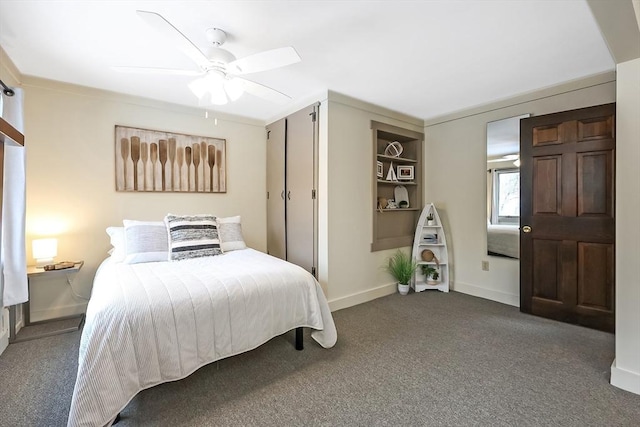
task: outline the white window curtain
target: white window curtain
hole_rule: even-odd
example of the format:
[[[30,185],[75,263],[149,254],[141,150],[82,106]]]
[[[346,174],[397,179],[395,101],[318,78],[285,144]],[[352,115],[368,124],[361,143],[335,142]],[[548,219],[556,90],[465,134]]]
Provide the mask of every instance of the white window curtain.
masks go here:
[[[2,212],[1,248],[0,255],[0,302],[2,307],[9,306],[26,302],[28,297],[26,266],[25,232],[26,186],[25,148],[6,144],[4,148],[4,178]],[[0,105],[0,115],[9,123],[19,131],[24,133],[23,106],[23,89],[14,89],[16,95],[9,97],[2,94],[3,99]]]

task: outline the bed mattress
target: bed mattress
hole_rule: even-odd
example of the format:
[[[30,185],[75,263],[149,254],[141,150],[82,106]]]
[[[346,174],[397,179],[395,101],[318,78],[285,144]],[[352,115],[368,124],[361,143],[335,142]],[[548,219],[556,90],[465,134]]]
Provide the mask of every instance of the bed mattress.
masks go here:
[[[102,426],[109,423],[139,391],[161,383],[181,379],[208,363],[253,349],[273,338],[297,327],[312,327],[311,337],[325,348],[333,347],[337,338],[336,329],[326,300],[319,285],[312,275],[300,267],[251,249],[228,252],[224,255],[173,262],[158,262],[135,264],[114,263],[108,259],[102,263],[96,274],[80,343],[78,371],[67,426]]]
[[[519,258],[519,251],[520,247],[519,240],[519,227],[510,225],[497,225],[489,224],[487,230],[487,245],[489,255],[497,255],[514,258]]]

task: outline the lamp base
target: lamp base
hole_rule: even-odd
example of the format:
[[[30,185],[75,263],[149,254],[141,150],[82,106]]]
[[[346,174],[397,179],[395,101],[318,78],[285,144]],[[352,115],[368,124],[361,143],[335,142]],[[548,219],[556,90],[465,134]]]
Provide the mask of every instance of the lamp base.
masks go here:
[[[43,268],[47,265],[53,264],[54,263],[53,258],[43,258],[41,259],[36,259],[36,267],[39,268]]]

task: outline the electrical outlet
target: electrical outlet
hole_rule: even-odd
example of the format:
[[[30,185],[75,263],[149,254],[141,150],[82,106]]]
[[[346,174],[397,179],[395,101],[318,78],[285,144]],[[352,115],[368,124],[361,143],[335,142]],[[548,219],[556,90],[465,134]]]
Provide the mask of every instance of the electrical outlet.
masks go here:
[[[489,262],[487,261],[482,261],[482,270],[485,271],[489,271]]]

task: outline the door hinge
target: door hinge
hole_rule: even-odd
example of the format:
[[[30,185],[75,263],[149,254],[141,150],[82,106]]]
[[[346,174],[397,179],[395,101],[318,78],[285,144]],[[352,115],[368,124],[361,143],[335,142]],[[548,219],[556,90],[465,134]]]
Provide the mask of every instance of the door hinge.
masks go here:
[[[269,198],[269,194],[270,194],[268,190],[267,192],[267,201]]]
[[[316,191],[314,188],[312,191],[312,199],[316,199]]]
[[[314,277],[317,278],[316,269],[316,267],[311,267],[311,272]]]
[[[312,122],[316,122],[317,118],[317,114],[315,111],[309,114],[311,116]]]

